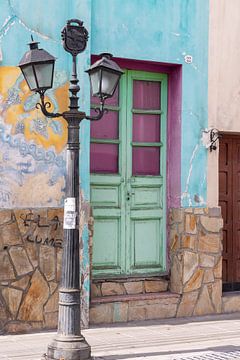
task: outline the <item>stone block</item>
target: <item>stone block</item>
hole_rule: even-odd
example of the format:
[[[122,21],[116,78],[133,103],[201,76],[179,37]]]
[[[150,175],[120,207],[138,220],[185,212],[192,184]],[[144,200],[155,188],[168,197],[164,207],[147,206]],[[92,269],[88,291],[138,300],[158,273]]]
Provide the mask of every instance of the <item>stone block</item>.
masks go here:
[[[240,312],[240,298],[239,294],[227,294],[222,297],[222,311],[223,313],[227,313]]]
[[[205,229],[207,231],[215,233],[219,233],[220,231],[223,227],[223,219],[221,218],[216,218],[205,216],[201,216],[200,219],[202,225]]]
[[[16,270],[18,276],[20,276],[29,273],[33,271],[33,268],[29,260],[26,252],[24,248],[25,247],[19,246],[13,246],[15,247],[11,247],[9,251],[12,261]]]
[[[203,283],[210,283],[214,282],[214,278],[213,271],[212,269],[205,269],[204,272]]]
[[[19,280],[12,283],[11,286],[24,290],[26,289],[29,283],[30,277],[29,275],[26,275],[24,276],[20,279]]]
[[[184,212],[187,214],[192,214],[193,212],[193,208],[189,207],[190,208],[184,208]]]
[[[50,294],[53,294],[57,288],[58,286],[58,284],[56,282],[52,281],[48,283],[50,291]]]
[[[56,290],[50,297],[45,306],[44,307],[44,312],[46,313],[50,312],[54,312],[58,311],[59,292]]]
[[[183,255],[183,284],[184,284],[192,277],[196,270],[198,266],[198,254],[189,251],[185,251]]]
[[[56,311],[57,312],[46,313],[44,317],[45,319],[44,324],[44,328],[51,329],[56,329],[58,324],[58,312]]]
[[[173,208],[172,211],[172,215],[173,221],[178,223],[183,222],[184,218],[184,210],[180,208]]]
[[[176,316],[177,308],[179,300],[178,298],[167,298],[165,299],[160,299],[158,303],[154,304],[150,304],[146,305],[145,310],[146,308],[146,319],[158,319],[171,318]]]
[[[197,230],[196,217],[192,214],[186,214],[185,219],[185,231],[188,233],[193,234],[197,234]]]
[[[41,271],[45,276],[48,281],[54,280],[55,278],[55,249],[52,247],[51,247],[43,245],[40,246],[39,259],[39,264]]]
[[[143,306],[129,306],[128,313],[128,321],[135,321],[146,320],[146,308],[143,304]]]
[[[212,295],[211,293],[212,301],[213,305],[216,311],[216,313],[221,313],[222,309],[222,282],[221,280],[217,280],[216,282],[212,284]]]
[[[218,260],[216,265],[213,271],[214,271],[214,275],[216,279],[221,279],[222,277],[222,257],[220,256],[219,260]]]
[[[168,281],[163,279],[159,279],[159,280],[144,280],[145,288],[146,293],[155,293],[167,291],[168,285]]]
[[[125,289],[127,294],[138,294],[143,293],[143,281],[128,281],[130,282],[125,282],[124,285]]]
[[[102,283],[102,294],[103,296],[116,295],[121,295],[125,294],[125,290],[123,284],[115,282],[104,282],[106,283]]]
[[[175,251],[180,248],[180,239],[179,235],[174,232],[176,232],[176,230],[172,231],[171,229],[170,234],[170,249],[171,251]],[[173,235],[172,232],[176,234]]]
[[[182,238],[182,247],[184,248],[188,248],[194,250],[196,247],[196,240],[197,240],[196,236],[192,235],[184,235]]]
[[[220,239],[220,235],[208,234],[201,233],[199,236],[198,250],[201,252],[214,253],[219,253],[221,248],[220,245],[221,241]]]
[[[92,282],[91,287],[91,298],[101,297],[102,296],[101,291],[101,284],[93,284]]]
[[[11,223],[15,221],[14,216],[12,210],[6,209],[0,211],[0,226],[5,225],[9,223]]]
[[[0,250],[2,250],[6,247],[10,247],[12,245],[20,245],[23,243],[16,221],[15,222],[11,222],[11,223],[0,226]]]
[[[215,313],[215,311],[213,307],[213,305],[210,298],[207,286],[205,285],[202,289],[201,291],[197,302],[193,313],[194,316],[199,316],[211,314]]]
[[[209,212],[208,212],[210,217],[221,217],[221,207],[212,207],[214,208],[209,208]]]
[[[31,280],[31,284],[29,289],[21,305],[19,312],[18,319],[25,321],[43,321],[43,307],[48,299],[49,295],[49,288],[47,283],[44,278],[38,270],[36,270],[33,275]]]
[[[128,320],[128,302],[117,302],[113,303],[113,322],[127,322]]]
[[[203,253],[202,252],[199,256],[199,265],[203,267],[208,267],[212,268],[214,266],[215,262],[215,258],[214,256]]]
[[[183,317],[192,316],[195,306],[198,296],[198,291],[193,291],[195,292],[184,293],[183,295],[177,311],[177,317]]]
[[[108,303],[106,304],[94,305],[90,307],[90,324],[94,324],[111,323],[113,322],[113,303]]]
[[[194,208],[194,214],[196,215],[200,215],[204,214],[204,208]]]
[[[172,259],[171,269],[170,286],[170,291],[176,293],[181,294],[183,290],[182,278],[183,270],[183,262],[180,260],[179,260],[177,255],[174,255]]]
[[[25,322],[16,322],[12,321],[14,322],[9,322],[9,323],[5,325],[5,332],[9,334],[13,334],[18,333],[16,334],[22,333],[26,333],[32,330],[32,329],[31,325]]]
[[[190,292],[200,288],[202,284],[203,277],[204,271],[203,269],[197,269],[185,286],[184,288],[184,292]]]
[[[34,268],[38,267],[39,259],[39,248],[38,250],[39,246],[35,243],[31,242],[27,242],[25,239],[25,248],[27,252],[29,259]]]
[[[61,277],[62,260],[62,249],[58,248],[56,249],[57,251],[57,262],[56,266],[57,264],[56,269],[56,281],[59,282]]]
[[[0,281],[5,280],[13,280],[15,279],[15,275],[13,267],[10,261],[9,256],[7,251],[3,251],[1,252],[0,253]]]
[[[2,294],[9,309],[13,317],[14,318],[15,318],[19,308],[20,302],[21,304],[22,295],[22,291],[20,290],[15,289],[11,288],[6,288],[2,290]]]

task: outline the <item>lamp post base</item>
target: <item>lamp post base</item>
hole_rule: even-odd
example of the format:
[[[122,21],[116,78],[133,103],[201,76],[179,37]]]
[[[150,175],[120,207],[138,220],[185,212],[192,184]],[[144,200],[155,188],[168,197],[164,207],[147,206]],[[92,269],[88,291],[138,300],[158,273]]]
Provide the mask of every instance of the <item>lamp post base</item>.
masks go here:
[[[52,341],[47,350],[47,354],[43,355],[42,360],[88,360],[92,359],[91,356],[91,349],[89,345],[83,336],[78,337],[58,337]]]

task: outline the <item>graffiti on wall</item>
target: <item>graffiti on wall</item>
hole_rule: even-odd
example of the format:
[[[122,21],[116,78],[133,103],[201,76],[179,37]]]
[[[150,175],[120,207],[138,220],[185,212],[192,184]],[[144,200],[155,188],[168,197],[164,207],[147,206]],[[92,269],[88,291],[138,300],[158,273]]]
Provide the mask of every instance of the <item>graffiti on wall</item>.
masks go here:
[[[26,238],[25,236],[26,241],[37,244],[41,244],[43,245],[62,248],[62,241],[63,243],[62,234],[61,221],[57,215],[47,220],[39,214],[35,215],[31,210],[30,212],[21,214],[20,218],[27,233]],[[35,228],[35,231],[27,231],[32,228]],[[36,231],[37,230],[43,230],[42,232]]]
[[[35,106],[38,100],[38,95],[31,92],[17,67],[0,67],[0,143],[1,147],[0,162],[0,183],[1,187],[0,200],[0,207],[35,206],[57,206],[61,205],[64,193],[65,181],[65,147],[67,139],[67,127],[64,118],[52,119],[46,118]],[[65,96],[68,86],[66,79],[66,75],[64,71],[57,71],[53,90],[49,91],[46,100],[50,102],[52,106],[52,111],[64,111],[67,107],[67,96]]]

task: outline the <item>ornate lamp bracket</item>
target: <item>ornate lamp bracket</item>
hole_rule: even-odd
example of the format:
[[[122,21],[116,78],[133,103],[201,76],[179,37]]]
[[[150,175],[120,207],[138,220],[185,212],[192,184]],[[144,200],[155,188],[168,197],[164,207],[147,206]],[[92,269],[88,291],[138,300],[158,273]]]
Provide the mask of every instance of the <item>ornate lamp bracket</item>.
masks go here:
[[[47,109],[51,107],[51,103],[49,102],[45,102],[44,97],[44,91],[41,91],[40,93],[39,91],[40,97],[41,102],[36,104],[36,108],[39,109],[41,109],[42,112],[46,117],[51,118],[61,117],[63,115],[60,113],[52,113],[47,110]]]
[[[98,107],[94,108],[94,111],[98,114],[95,116],[85,116],[86,119],[92,121],[97,121],[101,119],[102,118],[104,114],[108,112],[108,109],[105,109],[104,106],[104,101],[103,99],[100,103],[100,107]]]

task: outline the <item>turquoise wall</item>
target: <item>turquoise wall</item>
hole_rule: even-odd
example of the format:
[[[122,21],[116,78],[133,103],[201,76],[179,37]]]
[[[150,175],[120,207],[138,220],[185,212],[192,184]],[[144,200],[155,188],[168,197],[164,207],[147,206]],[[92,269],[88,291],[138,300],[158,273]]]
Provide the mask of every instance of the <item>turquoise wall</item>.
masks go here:
[[[26,117],[34,112],[38,96],[31,93],[28,98],[24,100],[24,110],[27,110],[26,114],[15,113],[21,93],[22,75],[18,77],[15,83],[8,90],[8,82],[12,82],[15,75],[13,70],[29,47],[25,44],[29,43],[32,35],[36,41],[40,42],[39,46],[48,51],[57,58],[55,72],[54,89],[47,92],[54,106],[54,112],[59,111],[60,104],[57,100],[55,92],[68,82],[71,70],[71,55],[65,52],[61,44],[61,31],[67,20],[73,18],[79,18],[84,21],[85,27],[90,31],[91,25],[91,0],[85,0],[0,0],[1,5],[0,18],[0,48],[2,56],[0,63],[2,69],[0,83],[0,101],[5,94],[7,98],[0,102],[0,143],[2,154],[0,161],[0,177],[1,187],[4,191],[5,199],[9,199],[4,203],[0,201],[0,207],[10,208],[15,207],[47,207],[63,205],[66,169],[65,158],[65,146],[59,153],[54,146],[45,147],[38,141],[40,136],[47,141],[49,127],[55,131],[59,131],[59,139],[62,139],[59,121],[43,119],[31,118],[32,124],[30,138],[26,138],[26,133],[16,130],[25,125]],[[88,236],[89,186],[89,121],[83,121],[81,125],[80,138],[81,138],[80,163],[81,191],[83,228],[82,242],[83,252],[82,272],[83,286],[83,323],[88,324],[89,279]],[[89,42],[86,51],[78,56],[78,72],[81,90],[79,95],[80,99],[80,108],[88,113],[89,109],[89,83],[88,76],[84,71],[90,66],[91,32],[89,31]],[[42,186],[42,195],[38,194],[34,199],[34,186],[29,190],[28,185],[35,176],[45,182]],[[9,201],[11,195],[14,199],[15,194],[23,192],[22,200]],[[10,113],[16,125],[8,124]],[[48,192],[53,195],[43,200],[44,196]],[[31,138],[35,131],[36,139]],[[42,129],[47,129],[44,134]],[[11,112],[11,106],[15,109]],[[0,193],[0,199],[4,198]],[[21,163],[21,170],[18,169]],[[38,123],[38,128],[34,125]]]
[[[207,152],[201,142],[201,130],[207,127],[207,107],[208,35],[208,0],[73,0],[0,0],[1,4],[0,19],[0,45],[2,56],[1,66],[16,66],[27,48],[26,43],[29,43],[31,33],[36,41],[40,41],[41,46],[57,57],[56,70],[58,75],[54,85],[56,89],[69,79],[71,60],[71,56],[62,49],[60,33],[68,18],[80,18],[89,31],[90,36],[87,50],[78,57],[78,69],[81,89],[80,94],[80,107],[89,113],[89,82],[84,71],[90,66],[90,54],[98,54],[102,52],[110,52],[116,57],[182,65],[182,104],[181,119],[182,123],[181,158],[175,160],[181,162],[181,205],[186,207],[191,206],[206,206],[206,182]],[[85,121],[81,124],[81,183],[83,206],[87,213],[89,197],[89,122]],[[85,295],[83,299],[85,308],[88,308],[89,283],[88,234],[86,216],[84,222],[83,242],[84,286]],[[2,116],[0,119],[1,131],[6,131],[5,135],[1,137],[1,149],[9,149],[19,156],[19,147],[10,148],[14,142],[9,141],[16,135],[11,133],[10,126],[5,124]],[[36,142],[36,152],[40,149],[44,159],[37,168],[39,172],[47,173],[51,167],[46,160],[48,153]],[[59,155],[63,162],[56,169],[54,177],[65,177],[64,150]],[[41,206],[62,205],[61,198],[56,205],[53,198],[51,202]],[[191,55],[193,60],[191,64],[187,64],[184,59],[186,55]],[[9,167],[0,168],[2,175],[8,176]],[[22,173],[23,181],[30,177],[32,173]],[[36,96],[30,99],[35,105]],[[22,135],[17,134],[15,140],[19,139]],[[52,156],[57,154],[50,148]],[[32,207],[40,205],[36,202]],[[59,104],[55,103],[56,111]],[[30,153],[25,156],[34,156]]]
[[[182,146],[181,167],[181,203],[183,207],[194,206],[206,206],[206,186],[207,152],[201,142],[201,130],[207,127],[207,121],[208,59],[208,15],[209,7],[208,0],[96,0],[92,0],[92,54],[98,54],[104,51],[110,52],[116,57],[132,59],[145,60],[167,63],[182,64]],[[184,60],[185,55],[191,55],[193,60],[191,64],[187,64]]]

